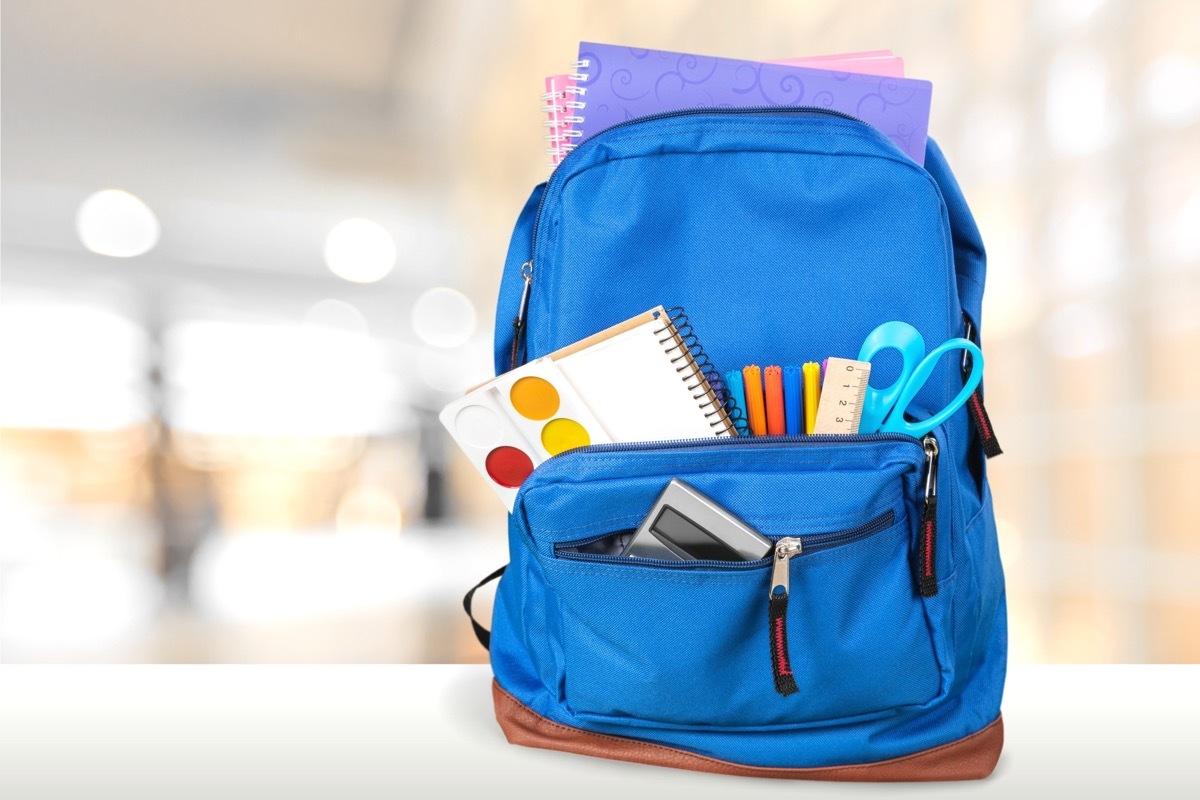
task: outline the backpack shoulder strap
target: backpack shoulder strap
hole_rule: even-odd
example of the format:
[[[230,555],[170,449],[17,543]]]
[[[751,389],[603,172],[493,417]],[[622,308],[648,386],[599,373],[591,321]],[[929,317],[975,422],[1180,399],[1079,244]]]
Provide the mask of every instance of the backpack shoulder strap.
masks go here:
[[[476,636],[483,647],[490,650],[490,631],[477,622],[472,613],[472,605],[475,592],[480,588],[503,575],[508,566],[504,565],[485,577],[467,592],[463,599],[463,607],[471,623]]]

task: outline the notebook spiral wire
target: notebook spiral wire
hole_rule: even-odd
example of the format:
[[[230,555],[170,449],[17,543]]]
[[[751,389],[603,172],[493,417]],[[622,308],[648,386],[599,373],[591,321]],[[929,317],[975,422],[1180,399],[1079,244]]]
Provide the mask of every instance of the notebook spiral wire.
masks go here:
[[[564,87],[559,91],[542,93],[541,98],[545,103],[540,110],[551,117],[542,123],[549,130],[545,138],[549,145],[544,152],[552,157],[552,163],[548,165],[551,169],[578,145],[577,140],[583,137],[583,131],[570,127],[584,123],[584,116],[580,113],[586,106],[585,96],[588,88],[579,84],[587,82],[588,77],[587,72],[581,72],[591,64],[588,60],[579,60],[571,63],[572,72],[566,76],[574,83]]]
[[[735,402],[725,386],[723,379],[703,348],[683,308],[674,306],[666,311],[668,323],[654,332],[660,336],[659,344],[672,343],[664,349],[669,353],[680,351],[670,359],[696,400],[705,400],[699,406],[706,410],[704,416],[709,419],[709,427],[725,427],[729,430],[736,430],[739,424],[744,424],[744,412]]]

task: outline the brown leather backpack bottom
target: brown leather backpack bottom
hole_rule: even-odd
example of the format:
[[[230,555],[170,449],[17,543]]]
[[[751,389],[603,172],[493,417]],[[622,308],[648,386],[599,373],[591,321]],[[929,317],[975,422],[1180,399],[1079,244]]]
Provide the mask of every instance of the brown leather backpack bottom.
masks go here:
[[[984,728],[959,740],[916,753],[879,762],[827,767],[781,768],[749,766],[700,755],[676,748],[617,736],[586,731],[554,722],[529,709],[493,681],[493,693],[497,719],[508,741],[513,744],[667,767],[742,776],[790,779],[873,782],[969,780],[986,778],[995,769],[1003,744],[1003,724],[1001,716]]]

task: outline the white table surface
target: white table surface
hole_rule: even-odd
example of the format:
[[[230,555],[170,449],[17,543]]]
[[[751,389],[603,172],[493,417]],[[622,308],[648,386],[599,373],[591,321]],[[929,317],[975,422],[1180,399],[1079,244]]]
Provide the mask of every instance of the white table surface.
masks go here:
[[[508,746],[491,715],[490,671],[486,666],[400,665],[396,666],[222,666],[0,667],[0,794],[6,798],[263,798],[533,798],[626,800],[630,798],[859,797],[1133,798],[1200,797],[1200,666],[1012,666],[1004,703],[1006,746],[992,779],[973,783],[901,785],[829,784],[737,778],[664,769]]]

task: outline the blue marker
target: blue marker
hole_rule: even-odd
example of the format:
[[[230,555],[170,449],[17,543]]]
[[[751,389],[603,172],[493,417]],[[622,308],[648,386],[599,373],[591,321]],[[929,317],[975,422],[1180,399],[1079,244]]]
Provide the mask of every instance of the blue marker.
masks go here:
[[[723,374],[726,390],[733,405],[741,411],[734,420],[738,435],[745,435],[749,434],[743,375],[741,370],[731,370]]]
[[[791,436],[801,435],[803,428],[803,402],[802,373],[799,366],[789,365],[783,367],[783,383],[785,411],[786,435]]]

